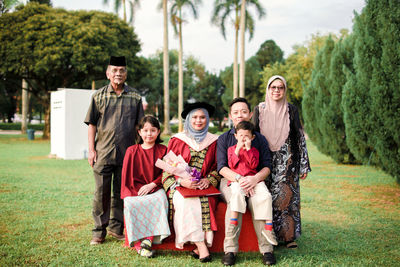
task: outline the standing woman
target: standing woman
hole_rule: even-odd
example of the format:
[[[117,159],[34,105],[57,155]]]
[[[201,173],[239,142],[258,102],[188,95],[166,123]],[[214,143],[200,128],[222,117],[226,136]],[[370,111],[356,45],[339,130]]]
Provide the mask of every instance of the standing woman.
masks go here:
[[[267,138],[272,155],[272,162],[271,179],[267,179],[267,185],[273,197],[273,221],[275,232],[279,241],[285,242],[287,248],[297,248],[297,244],[295,241],[301,234],[300,201],[300,194],[299,179],[306,179],[307,173],[311,171],[304,133],[301,125],[297,108],[293,105],[287,102],[286,96],[287,90],[286,80],[281,76],[275,75],[268,80],[265,101],[261,103],[255,108],[253,120],[257,130]]]
[[[176,237],[175,244],[177,248],[182,249],[185,243],[194,243],[197,247],[190,253],[194,258],[198,259],[202,262],[208,262],[212,260],[208,250],[211,246],[213,241],[213,232],[217,230],[215,215],[217,201],[217,197],[204,197],[206,196],[185,198],[175,189],[179,186],[194,189],[205,189],[212,185],[217,188],[220,178],[216,170],[217,166],[216,159],[216,148],[218,135],[208,133],[209,119],[213,113],[215,108],[207,103],[201,102],[187,105],[181,115],[185,120],[184,131],[173,136],[169,142],[168,147],[168,151],[172,151],[177,155],[181,155],[188,165],[197,169],[201,174],[201,178],[199,182],[192,181],[190,178],[177,177],[168,173],[164,172],[163,177],[163,186],[168,195],[170,202],[171,220],[173,212],[173,223]]]

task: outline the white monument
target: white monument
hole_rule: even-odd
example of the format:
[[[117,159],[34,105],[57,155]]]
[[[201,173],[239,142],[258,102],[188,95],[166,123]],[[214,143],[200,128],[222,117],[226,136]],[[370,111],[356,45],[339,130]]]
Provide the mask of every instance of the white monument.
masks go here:
[[[83,122],[90,104],[91,97],[96,90],[70,89],[59,88],[58,91],[51,92],[51,145],[51,154],[63,159],[82,159],[87,158],[88,142],[88,126]]]

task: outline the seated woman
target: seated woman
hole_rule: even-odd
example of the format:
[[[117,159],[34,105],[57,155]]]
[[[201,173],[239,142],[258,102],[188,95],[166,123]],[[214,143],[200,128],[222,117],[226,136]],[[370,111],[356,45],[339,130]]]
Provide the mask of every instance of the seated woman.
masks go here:
[[[173,223],[176,237],[175,244],[177,248],[182,249],[185,243],[190,242],[195,244],[197,248],[191,252],[191,255],[202,262],[208,262],[212,260],[207,247],[211,247],[213,240],[213,231],[217,230],[215,216],[215,212],[218,198],[216,196],[210,197],[205,196],[184,198],[179,191],[175,190],[178,186],[193,189],[205,189],[212,185],[217,188],[220,178],[216,170],[217,165],[216,160],[216,143],[218,136],[210,133],[208,133],[209,119],[213,113],[215,108],[207,103],[200,102],[187,105],[181,115],[185,120],[184,127],[184,131],[173,136],[169,142],[168,147],[168,151],[172,151],[177,155],[181,155],[191,168],[195,168],[201,173],[201,177],[200,181],[194,181],[188,177],[176,177],[164,171],[162,180],[164,189],[166,190],[170,201],[170,220],[173,216]]]
[[[165,192],[161,186],[162,169],[155,167],[155,162],[160,159],[165,155],[167,148],[161,144],[160,133],[160,125],[157,119],[152,116],[144,116],[138,124],[139,143],[128,148],[125,155],[122,171],[121,190],[121,197],[124,201],[124,217],[128,241],[130,246],[135,248],[140,255],[146,257],[152,257],[153,253],[151,249],[153,241],[157,243],[171,234],[168,223],[168,201]]]

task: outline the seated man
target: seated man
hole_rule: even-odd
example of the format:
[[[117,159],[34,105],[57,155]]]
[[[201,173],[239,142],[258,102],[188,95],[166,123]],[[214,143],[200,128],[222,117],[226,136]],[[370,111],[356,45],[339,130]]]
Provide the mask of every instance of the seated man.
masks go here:
[[[231,188],[227,186],[228,181],[234,182],[238,182],[248,196],[250,210],[252,211],[254,228],[257,236],[260,251],[263,255],[263,263],[266,265],[272,265],[276,263],[275,257],[273,253],[273,246],[270,244],[262,233],[265,228],[265,220],[260,220],[254,219],[253,204],[257,200],[259,192],[254,189],[258,183],[265,180],[270,175],[271,159],[268,143],[264,136],[256,132],[252,144],[259,152],[259,162],[256,174],[243,177],[229,168],[228,159],[228,151],[229,147],[237,145],[237,141],[234,135],[236,130],[232,129],[223,134],[218,138],[217,151],[217,170],[224,178],[221,180],[220,189],[225,200],[227,200],[227,208],[225,218],[225,224],[224,255],[222,261],[223,265],[234,265],[239,247],[238,242],[241,228],[242,214],[238,213],[237,223],[238,227],[230,227],[231,211],[229,200],[231,199]],[[252,114],[250,105],[245,98],[236,98],[231,102],[229,115],[235,127],[242,121],[250,121]]]

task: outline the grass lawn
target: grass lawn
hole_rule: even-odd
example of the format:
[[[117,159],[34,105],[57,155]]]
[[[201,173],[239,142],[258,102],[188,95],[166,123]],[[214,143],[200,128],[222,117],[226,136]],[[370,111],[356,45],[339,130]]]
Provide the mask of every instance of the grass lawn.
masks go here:
[[[91,266],[95,265],[112,266],[198,266],[200,262],[189,257],[187,252],[159,252],[157,257],[152,259],[141,259],[135,252],[123,247],[121,243],[108,237],[102,246],[90,246],[92,222],[91,213],[91,205],[94,182],[91,170],[86,160],[69,161],[49,158],[50,146],[49,142],[40,140],[28,141],[25,135],[0,135],[0,266],[33,265]],[[298,250],[289,250],[283,247],[276,248],[275,252],[279,266],[400,266],[400,188],[396,183],[394,178],[372,167],[349,165],[338,165],[329,158],[319,153],[309,141],[308,145],[313,171],[306,180],[301,182],[303,235],[298,241],[299,246]],[[236,266],[261,266],[261,256],[257,253],[240,253]],[[214,262],[205,265],[221,266],[222,253],[214,255]]]

